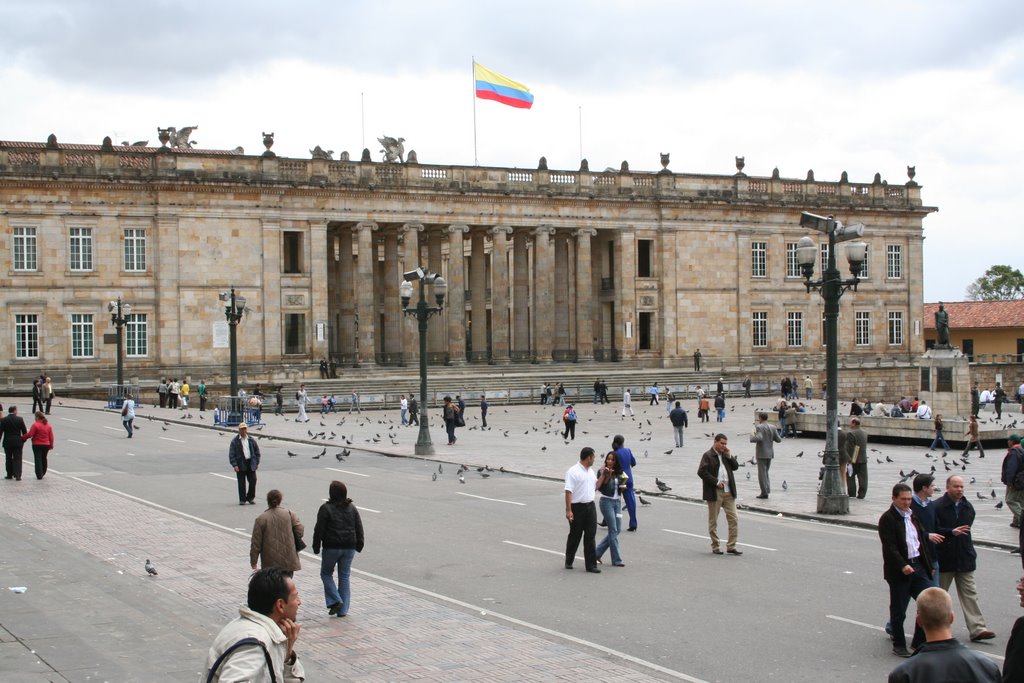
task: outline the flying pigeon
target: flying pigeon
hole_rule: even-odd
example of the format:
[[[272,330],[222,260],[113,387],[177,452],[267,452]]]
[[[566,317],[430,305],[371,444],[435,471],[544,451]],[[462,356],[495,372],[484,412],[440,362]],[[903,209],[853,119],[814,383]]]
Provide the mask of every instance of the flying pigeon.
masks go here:
[[[344,457],[343,452],[339,452],[335,454],[335,456],[338,462],[342,461]]]
[[[144,567],[146,572],[150,575],[154,576],[159,575],[155,567],[147,557]]]

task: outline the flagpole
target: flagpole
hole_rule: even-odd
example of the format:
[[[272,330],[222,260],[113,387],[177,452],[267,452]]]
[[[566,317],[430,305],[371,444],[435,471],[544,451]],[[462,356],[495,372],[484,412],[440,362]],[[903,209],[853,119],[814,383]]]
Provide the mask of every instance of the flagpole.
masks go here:
[[[365,107],[364,94],[365,93],[361,92],[361,126],[362,148],[366,150],[365,137]]]
[[[581,163],[583,159],[583,147],[582,124],[582,107],[580,104],[578,107],[579,118],[578,122],[579,136],[579,154]]]
[[[476,109],[475,74],[475,56],[472,56],[472,82],[473,112],[473,132],[474,154],[474,165],[478,167],[477,144],[477,132]]]

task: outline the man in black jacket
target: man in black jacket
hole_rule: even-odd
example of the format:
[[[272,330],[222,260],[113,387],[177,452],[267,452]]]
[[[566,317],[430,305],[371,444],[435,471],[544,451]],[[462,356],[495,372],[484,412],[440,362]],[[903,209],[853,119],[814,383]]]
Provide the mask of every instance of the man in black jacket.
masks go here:
[[[257,477],[256,472],[258,468],[261,456],[259,447],[256,440],[248,436],[247,425],[243,423],[238,427],[239,433],[231,442],[229,448],[229,462],[236,474],[238,489],[239,505],[249,504],[254,505]]]
[[[973,545],[971,529],[975,519],[975,511],[972,504],[964,495],[964,483],[962,477],[954,475],[947,478],[946,493],[934,504],[935,510],[936,530],[945,539],[937,546],[940,576],[940,586],[947,591],[952,583],[956,581],[956,587],[971,641],[987,640],[995,637],[994,633],[988,629],[979,605],[974,575],[976,568],[977,553]]]
[[[908,658],[911,653],[907,650],[904,628],[907,607],[912,596],[915,600],[922,591],[932,586],[933,569],[925,538],[925,531],[919,521],[914,518],[911,511],[912,493],[910,487],[899,482],[892,489],[892,505],[879,519],[877,526],[882,548],[884,578],[889,585],[890,599],[889,609],[894,655]],[[924,634],[919,623],[915,629],[911,647],[916,647],[924,641]]]
[[[17,413],[16,406],[11,405],[8,410],[8,415],[0,420],[0,434],[3,440],[3,447],[5,454],[5,479],[14,479],[20,482],[22,473],[22,451],[24,442],[21,436],[27,432],[24,421]]]
[[[702,497],[708,504],[708,529],[713,553],[719,555],[724,554],[719,546],[720,542],[717,532],[717,521],[720,509],[725,509],[728,531],[726,553],[738,556],[743,552],[737,549],[738,525],[736,507],[736,499],[737,491],[733,472],[739,468],[737,459],[731,455],[727,445],[729,439],[723,434],[719,433],[714,438],[713,447],[703,454],[696,474],[702,481]]]
[[[967,648],[952,637],[951,628],[954,618],[950,596],[940,588],[932,587],[921,592],[917,601],[917,621],[926,634],[927,641],[913,658],[895,668],[888,677],[889,683],[902,683],[955,681],[959,683],[1000,683],[1000,674],[998,666],[984,655]]]

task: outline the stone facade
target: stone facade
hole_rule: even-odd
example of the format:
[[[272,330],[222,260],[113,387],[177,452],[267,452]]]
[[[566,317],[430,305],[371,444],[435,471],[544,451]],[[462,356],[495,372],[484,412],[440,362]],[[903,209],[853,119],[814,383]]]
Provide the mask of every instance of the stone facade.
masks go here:
[[[706,359],[743,366],[822,352],[821,297],[807,293],[787,254],[804,234],[798,215],[805,210],[866,224],[870,271],[858,291],[843,296],[840,317],[841,356],[916,358],[925,348],[921,334],[923,218],[935,208],[923,206],[918,184],[836,182],[672,173],[561,171],[295,159],[206,150],[70,145],[51,143],[0,142],[0,316],[7,334],[0,336],[0,368],[98,376],[116,364],[106,303],[119,296],[133,305],[125,368],[135,377],[182,366],[224,370],[229,350],[214,341],[225,320],[217,294],[233,286],[249,301],[238,335],[241,370],[259,375],[279,368],[307,369],[322,356],[355,366],[411,365],[419,352],[414,323],[401,314],[398,291],[402,272],[419,266],[442,273],[450,285],[444,313],[429,324],[429,362],[501,364],[623,360],[650,367],[680,367],[699,346]]]

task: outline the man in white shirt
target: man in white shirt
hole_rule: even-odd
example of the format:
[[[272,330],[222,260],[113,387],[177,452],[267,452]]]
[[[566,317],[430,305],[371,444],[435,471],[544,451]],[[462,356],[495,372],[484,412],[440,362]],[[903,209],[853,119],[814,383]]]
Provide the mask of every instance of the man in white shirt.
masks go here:
[[[401,399],[400,406],[400,421],[402,426],[408,426],[408,402],[407,398],[403,395]]]
[[[597,525],[597,515],[594,503],[597,479],[592,467],[595,459],[594,448],[584,447],[581,452],[579,461],[565,473],[565,514],[570,526],[566,547],[565,568],[572,570],[576,552],[582,537],[583,542],[586,571],[590,573],[601,573],[597,565],[597,556],[595,550],[595,540]]]
[[[932,419],[932,412],[930,407],[922,400],[919,405],[917,412],[917,418],[920,419],[927,420]]]
[[[622,417],[624,418],[628,410],[630,416],[634,416],[633,410],[631,406],[631,394],[629,388],[625,388],[623,396],[623,400]]]

